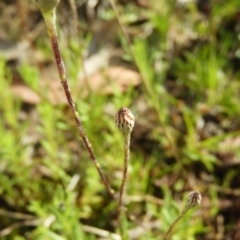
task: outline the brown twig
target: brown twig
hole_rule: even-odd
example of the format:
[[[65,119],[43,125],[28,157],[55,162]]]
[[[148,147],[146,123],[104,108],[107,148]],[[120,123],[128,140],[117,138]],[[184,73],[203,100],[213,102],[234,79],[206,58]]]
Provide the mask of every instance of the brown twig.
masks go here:
[[[60,79],[70,108],[74,118],[77,125],[78,130],[81,137],[92,161],[98,172],[102,181],[106,188],[109,194],[114,198],[115,198],[114,193],[114,191],[109,184],[102,171],[100,165],[97,160],[94,154],[93,150],[89,141],[85,133],[78,113],[73,102],[70,90],[67,79],[66,74],[65,66],[63,61],[59,47],[56,26],[56,16],[55,9],[50,13],[43,13],[43,14],[47,28],[48,34],[50,38],[51,43],[55,58],[58,69]]]
[[[127,29],[123,23],[121,19],[119,11],[117,6],[114,0],[109,0],[111,6],[114,12],[116,17],[121,30],[127,42],[127,47],[129,52],[131,56],[134,60],[135,62],[134,52],[133,52],[131,40],[128,33]]]
[[[31,220],[35,218],[35,216],[31,215],[18,212],[14,212],[3,209],[0,209],[0,215],[5,216],[16,219],[27,220]]]
[[[11,225],[0,231],[0,237],[4,237],[10,234],[15,230],[21,227],[25,227],[36,226],[40,225],[42,222],[42,220],[40,219],[30,219],[32,220],[28,220],[20,222],[15,223]]]
[[[118,240],[122,240],[122,237],[120,235],[101,229],[86,225],[82,225],[82,230],[86,232],[94,234],[101,237],[102,238],[107,239]]]

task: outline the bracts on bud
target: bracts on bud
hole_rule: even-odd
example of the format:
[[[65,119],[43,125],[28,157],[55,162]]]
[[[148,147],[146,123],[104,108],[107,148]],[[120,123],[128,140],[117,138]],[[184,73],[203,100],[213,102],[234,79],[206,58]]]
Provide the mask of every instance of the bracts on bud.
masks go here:
[[[135,120],[134,116],[131,111],[127,108],[125,107],[121,107],[123,108],[120,108],[115,117],[115,123],[118,129],[125,135],[130,134],[132,131],[134,126]]]
[[[192,191],[194,192],[190,192],[187,198],[187,202],[185,208],[186,209],[190,209],[195,207],[201,204],[202,198],[200,193],[196,191]]]

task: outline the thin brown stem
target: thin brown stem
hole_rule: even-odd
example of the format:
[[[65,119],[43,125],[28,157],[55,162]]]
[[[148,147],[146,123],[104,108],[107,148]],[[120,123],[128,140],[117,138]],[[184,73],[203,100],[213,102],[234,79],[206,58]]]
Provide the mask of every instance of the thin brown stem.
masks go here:
[[[100,236],[103,239],[121,240],[122,240],[122,237],[120,235],[101,229],[86,225],[82,225],[82,230],[88,233],[95,234],[96,236]]]
[[[121,30],[123,34],[124,35],[127,42],[127,46],[128,50],[130,53],[130,54],[133,58],[135,61],[134,53],[132,48],[132,44],[128,33],[127,29],[123,23],[121,19],[120,14],[118,10],[118,8],[115,2],[115,0],[109,0],[111,6],[114,12],[116,17]]]
[[[91,159],[99,174],[101,179],[109,194],[114,198],[115,198],[114,193],[114,191],[109,184],[101,169],[100,165],[97,160],[94,154],[93,150],[89,141],[85,133],[78,113],[73,102],[70,90],[67,79],[66,74],[65,66],[63,61],[59,47],[56,27],[56,23],[55,10],[53,13],[49,14],[43,14],[47,28],[51,43],[55,58],[59,73],[59,75],[68,103],[74,118],[77,125],[78,131],[82,139]]]
[[[185,210],[180,213],[180,214],[171,225],[168,230],[165,234],[163,238],[163,240],[168,240],[170,238],[172,231],[175,226],[181,219],[186,213],[188,210],[189,209],[185,209]]]
[[[24,227],[31,227],[40,226],[42,224],[42,220],[40,219],[30,219],[32,220],[28,220],[20,222],[13,223],[13,224],[7,227],[0,231],[0,236],[1,238],[5,237],[9,235],[14,231],[19,228]]]
[[[79,28],[78,27],[78,20],[77,9],[76,2],[73,0],[68,0],[68,1],[70,5],[71,10],[73,18],[74,26],[74,28],[76,36],[77,36]]]
[[[10,211],[0,208],[0,215],[5,216],[16,219],[30,220],[35,218],[35,216],[31,215],[18,212],[14,212]]]
[[[120,186],[120,190],[118,202],[118,217],[120,220],[120,216],[122,211],[122,200],[125,188],[128,175],[128,169],[130,154],[130,133],[126,135],[122,135],[124,136],[124,165],[122,181]]]

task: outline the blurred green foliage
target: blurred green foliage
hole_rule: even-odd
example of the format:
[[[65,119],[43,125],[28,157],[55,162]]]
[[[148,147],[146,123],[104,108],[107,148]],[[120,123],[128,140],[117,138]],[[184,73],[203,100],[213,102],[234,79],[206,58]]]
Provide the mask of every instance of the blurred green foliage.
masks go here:
[[[187,214],[177,226],[171,239],[213,239],[219,234],[216,219],[223,216],[224,236],[234,239],[238,236],[234,230],[235,222],[239,221],[240,216],[229,210],[231,214],[226,218],[222,202],[231,198],[230,203],[234,210],[234,200],[239,198],[239,176],[235,166],[239,167],[239,94],[240,85],[239,76],[239,43],[240,29],[239,10],[240,0],[211,2],[211,13],[200,13],[193,1],[182,4],[181,1],[149,1],[146,7],[140,7],[135,1],[117,5],[127,28],[136,28],[139,34],[130,34],[132,45],[128,46],[125,36],[119,31],[117,38],[119,46],[124,52],[121,61],[138,70],[142,79],[141,85],[137,88],[130,87],[124,94],[118,88],[110,95],[104,95],[99,90],[83,96],[83,89],[75,88],[84,49],[90,43],[89,32],[81,36],[84,43],[82,47],[76,37],[65,38],[65,33],[59,25],[60,46],[69,76],[74,101],[93,149],[112,187],[118,192],[122,171],[123,157],[123,145],[121,136],[114,125],[114,115],[121,106],[129,106],[135,115],[136,123],[132,138],[132,144],[130,174],[125,197],[127,212],[126,218],[122,219],[125,239],[161,239],[184,206],[182,200],[186,192],[193,190],[199,190],[203,197],[203,205],[198,211]],[[115,235],[111,236],[102,230],[118,234],[120,230],[116,222],[116,202],[109,197],[78,135],[71,113],[64,104],[52,104],[47,96],[50,89],[41,86],[41,68],[34,66],[27,62],[17,65],[17,71],[23,82],[27,86],[41,97],[41,103],[35,105],[27,104],[16,98],[11,88],[13,79],[12,70],[5,59],[1,57],[0,62],[0,183],[0,205],[1,224],[0,235],[2,240],[37,240],[116,239]],[[52,58],[49,52],[50,42],[45,39],[36,39],[35,44],[49,62]],[[114,17],[114,13],[110,6],[102,9],[99,15],[110,22]],[[143,99],[148,111],[144,112],[138,104]],[[142,24],[130,24],[140,19],[144,20]],[[128,50],[130,46],[133,50],[133,56]]]

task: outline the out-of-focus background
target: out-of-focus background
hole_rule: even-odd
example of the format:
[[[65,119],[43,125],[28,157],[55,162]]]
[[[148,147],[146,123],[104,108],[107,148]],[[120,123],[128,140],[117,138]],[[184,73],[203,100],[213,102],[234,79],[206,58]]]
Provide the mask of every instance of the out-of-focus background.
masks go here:
[[[203,198],[200,207],[184,217],[183,221],[178,224],[171,239],[204,240],[240,239],[240,88],[240,0],[157,0],[115,1],[121,24],[108,0],[61,0],[57,10],[58,37],[74,101],[96,156],[112,188],[118,191],[122,175],[123,161],[123,146],[122,137],[114,123],[114,116],[120,107],[128,106],[134,114],[136,121],[131,140],[131,154],[129,175],[124,202],[126,209],[124,228],[129,239],[161,239],[171,224],[184,207],[186,195],[193,190],[200,192]],[[119,239],[119,227],[116,221],[116,202],[111,199],[103,186],[78,133],[59,81],[58,73],[44,21],[39,10],[30,0],[0,0],[0,238],[4,240],[34,240]]]

